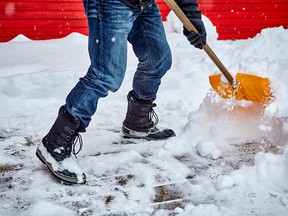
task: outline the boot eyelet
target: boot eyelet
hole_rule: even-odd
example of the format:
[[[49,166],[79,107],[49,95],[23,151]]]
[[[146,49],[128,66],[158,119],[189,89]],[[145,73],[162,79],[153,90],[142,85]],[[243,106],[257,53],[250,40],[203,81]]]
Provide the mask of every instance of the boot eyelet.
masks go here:
[[[67,143],[65,142],[63,142],[63,146],[67,146]]]
[[[74,130],[70,130],[69,134],[70,132],[70,135],[72,135],[76,132]]]
[[[70,136],[66,136],[66,140],[69,141],[71,140],[71,137]]]

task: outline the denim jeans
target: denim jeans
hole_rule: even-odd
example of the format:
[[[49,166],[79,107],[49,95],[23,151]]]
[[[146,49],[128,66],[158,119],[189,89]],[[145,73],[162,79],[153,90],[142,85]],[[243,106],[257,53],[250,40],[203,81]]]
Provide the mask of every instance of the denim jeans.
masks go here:
[[[133,78],[133,89],[139,99],[147,100],[151,99],[154,100],[163,76],[171,66],[171,52],[167,42],[159,9],[154,0],[144,10],[129,7],[120,0],[83,0],[84,6],[88,21],[89,36],[88,37],[88,48],[91,64],[85,76],[80,78],[78,82],[68,95],[66,99],[66,108],[69,113],[81,121],[80,127],[84,129],[88,126],[92,116],[96,111],[99,98],[106,97],[109,91],[114,92],[118,90],[123,80],[127,64],[127,44],[128,40],[132,44],[133,50],[138,59],[139,63]]]

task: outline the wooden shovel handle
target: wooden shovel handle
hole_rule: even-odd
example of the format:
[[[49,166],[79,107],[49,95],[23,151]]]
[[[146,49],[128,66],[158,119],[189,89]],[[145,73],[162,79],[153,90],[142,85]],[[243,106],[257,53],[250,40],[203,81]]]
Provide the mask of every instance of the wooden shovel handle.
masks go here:
[[[203,46],[203,48],[204,50],[210,58],[215,64],[229,82],[232,86],[234,90],[236,88],[236,84],[234,80],[234,79],[230,73],[222,63],[220,60],[209,46],[207,43]],[[176,3],[174,0],[164,0],[166,3],[177,16],[181,21],[186,29],[191,32],[196,32],[198,33],[197,29],[194,26],[184,13]]]

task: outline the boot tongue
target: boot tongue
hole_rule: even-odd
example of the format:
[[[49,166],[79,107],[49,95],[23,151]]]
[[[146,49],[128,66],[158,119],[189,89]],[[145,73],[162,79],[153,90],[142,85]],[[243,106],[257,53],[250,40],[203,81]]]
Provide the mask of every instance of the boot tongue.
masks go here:
[[[129,92],[128,97],[130,97],[132,101],[143,104],[151,104],[152,106],[153,101],[152,99],[148,100],[139,99],[134,91],[133,90]]]
[[[79,128],[78,127],[77,132],[82,133],[86,132],[86,129],[84,128]]]

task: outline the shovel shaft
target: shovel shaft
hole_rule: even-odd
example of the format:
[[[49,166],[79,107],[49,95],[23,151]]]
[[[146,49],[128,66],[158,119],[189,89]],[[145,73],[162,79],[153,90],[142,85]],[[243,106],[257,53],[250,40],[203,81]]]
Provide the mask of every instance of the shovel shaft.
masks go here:
[[[237,87],[235,81],[233,77],[227,69],[216,55],[207,43],[203,47],[204,50],[210,58],[218,68],[225,77],[229,82],[234,90]]]
[[[210,47],[206,42],[206,44],[202,46],[204,50],[210,58],[215,64],[221,72],[229,82],[233,88],[234,89],[236,88],[236,84],[234,79],[233,77],[223,64]],[[174,0],[164,0],[166,3],[177,16],[181,21],[186,29],[191,32],[198,32],[197,30],[184,13],[176,3]]]

